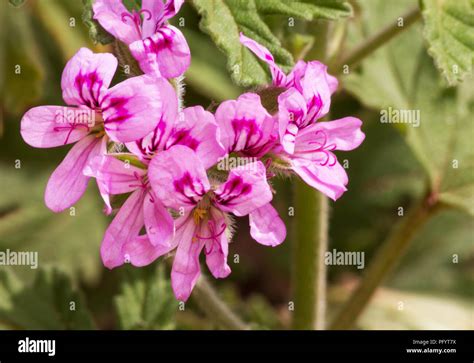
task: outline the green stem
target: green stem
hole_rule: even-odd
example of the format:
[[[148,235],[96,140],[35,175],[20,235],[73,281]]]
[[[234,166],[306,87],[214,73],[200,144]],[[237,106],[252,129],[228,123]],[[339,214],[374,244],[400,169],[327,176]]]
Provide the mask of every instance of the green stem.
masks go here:
[[[313,329],[322,330],[325,326],[326,294],[326,267],[324,263],[324,254],[327,249],[328,211],[328,202],[325,196],[298,179],[295,183],[294,194],[294,208],[295,212],[293,228],[293,282],[292,280],[294,302],[293,329]]]
[[[377,288],[381,285],[403,256],[417,232],[421,229],[433,214],[440,209],[439,204],[430,203],[430,198],[425,198],[423,201],[409,211],[396,226],[390,236],[383,244],[372,259],[371,264],[365,272],[360,283],[355,291],[342,308],[339,314],[334,320],[330,328],[336,330],[347,329],[351,329],[370,301]]]
[[[345,65],[352,67],[357,65],[361,60],[365,58],[394,37],[408,28],[418,20],[421,18],[421,13],[418,6],[411,9],[405,14],[399,17],[403,18],[403,26],[398,26],[398,19],[387,25],[381,30],[370,37],[346,55],[337,63],[333,66],[330,67],[332,73],[336,74],[342,72]]]
[[[240,320],[220,298],[214,289],[209,283],[205,277],[201,276],[193,291],[192,297],[199,307],[208,317],[210,319],[215,322],[221,327],[225,329],[236,330],[245,330],[249,329],[249,326]]]

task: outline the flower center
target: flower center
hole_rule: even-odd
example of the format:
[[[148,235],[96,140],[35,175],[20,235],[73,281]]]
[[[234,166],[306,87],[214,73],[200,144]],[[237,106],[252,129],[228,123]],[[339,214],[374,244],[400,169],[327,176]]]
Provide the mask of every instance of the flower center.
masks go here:
[[[131,22],[135,28],[135,29],[140,37],[141,39],[142,35],[142,29],[143,21],[146,20],[151,20],[152,16],[152,15],[150,11],[146,9],[142,9],[138,11],[132,9],[132,13],[127,12],[123,12],[121,15],[121,19],[123,23]],[[143,17],[142,19],[142,15],[143,13]]]

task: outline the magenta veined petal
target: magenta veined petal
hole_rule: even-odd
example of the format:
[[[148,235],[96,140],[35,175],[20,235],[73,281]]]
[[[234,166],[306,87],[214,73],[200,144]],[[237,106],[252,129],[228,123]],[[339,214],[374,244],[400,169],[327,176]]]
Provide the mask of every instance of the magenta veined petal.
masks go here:
[[[361,130],[362,122],[360,119],[353,117],[345,117],[337,120],[322,122],[318,122],[300,131],[297,138],[298,149],[313,149],[319,134],[324,140],[326,145],[330,146],[331,149],[338,150],[349,151],[355,149],[362,143],[365,138],[365,134]]]
[[[178,242],[178,244],[172,268],[171,277],[171,282],[174,293],[177,299],[181,301],[187,301],[200,275],[200,271],[199,256],[205,244],[201,239],[194,239],[196,232],[196,226],[193,220],[188,213],[176,220],[177,229],[175,238]]]
[[[22,118],[21,123],[21,134],[25,142],[34,147],[45,148],[60,146],[72,143],[82,139],[88,135],[90,127],[93,126],[93,111],[89,109],[82,109],[70,107],[54,106],[39,106],[31,109],[26,112]]]
[[[135,59],[139,62],[140,67],[142,71],[148,74],[152,74],[158,77],[171,78],[177,77],[183,74],[189,67],[191,60],[190,50],[185,38],[181,31],[175,27],[170,25],[166,25],[161,27],[152,35],[142,40],[137,40],[129,45],[130,50]]]
[[[277,123],[261,104],[260,97],[254,93],[245,93],[236,100],[230,100],[222,102],[216,111],[216,120],[220,129],[220,140],[227,152],[239,152],[251,157],[261,157],[273,147],[277,139]]]
[[[168,92],[174,92],[171,85],[165,79],[154,79],[148,76],[147,75],[130,78],[118,84],[109,90],[101,104],[105,130],[112,140],[116,142],[129,142],[137,140],[143,137],[152,131],[156,126],[159,121],[158,115],[162,114],[163,106],[163,100],[168,98],[164,95]]]
[[[307,184],[320,191],[334,201],[340,198],[347,189],[346,186],[348,182],[347,174],[342,166],[337,162],[333,165],[327,165],[323,166],[317,162],[307,161],[309,160],[295,158],[292,162],[293,169]]]
[[[124,5],[123,6],[122,0],[94,0],[93,7],[94,17],[106,31],[124,43],[129,44],[136,40],[140,39],[140,34],[133,21],[133,17]]]
[[[199,106],[185,108],[179,116],[177,121],[166,144],[166,148],[170,148],[174,145],[181,145],[186,146],[193,150],[201,161],[203,165],[206,169],[216,164],[226,153],[219,140],[220,130],[217,125],[215,120],[213,114],[205,110]]]
[[[119,160],[114,155],[101,155],[92,159],[88,164],[84,170],[85,175],[96,178],[97,182],[102,188],[103,191],[110,195],[123,194],[131,192],[144,186],[142,180],[146,173],[145,170]]]
[[[107,229],[100,249],[102,261],[105,266],[110,269],[117,267],[127,262],[127,257],[123,250],[123,246],[127,243],[137,238],[144,223],[143,208],[143,203],[146,192],[144,189],[138,189],[129,196]]]
[[[275,208],[269,203],[255,210],[249,214],[250,232],[251,236],[260,244],[273,247],[282,243],[286,237],[286,227]]]
[[[66,104],[78,106],[82,105],[94,109],[99,106],[108,88],[115,73],[118,62],[115,56],[109,53],[94,53],[90,50],[86,48],[81,48],[67,63],[62,74],[61,85],[63,98]]]
[[[64,159],[51,176],[48,182],[45,193],[45,203],[53,212],[60,212],[76,203],[81,197],[87,188],[89,177],[83,174],[83,170],[91,158],[93,158],[101,152],[101,139],[92,135],[86,137],[73,146]]]
[[[227,263],[228,251],[228,240],[225,231],[227,226],[223,214],[213,213],[211,211],[211,217],[207,225],[200,228],[199,235],[200,238],[205,241],[205,246],[204,250],[206,257],[206,263],[213,276],[216,278],[226,278],[232,271]]]
[[[265,166],[260,161],[251,163],[232,169],[229,174],[227,181],[219,186],[215,192],[217,198],[215,202],[217,207],[223,211],[232,213],[238,216],[244,216],[263,206],[272,200],[272,193],[267,181]]]
[[[171,248],[171,242],[174,232],[174,222],[171,216],[160,200],[156,197],[152,191],[149,191],[144,200],[144,219],[146,230],[150,243],[155,246],[162,246],[167,248]]]
[[[158,258],[168,253],[177,246],[153,245],[150,241],[148,235],[143,235],[135,238],[135,239],[128,241],[123,245],[122,250],[123,254],[128,261],[134,266],[139,267],[147,266],[153,262]]]
[[[210,184],[206,174],[206,170],[193,150],[185,146],[179,145],[175,145],[168,150],[161,152],[154,156],[149,166],[149,170],[148,174],[151,186],[154,192],[166,207],[172,208],[177,210],[193,208],[210,189]]]
[[[283,93],[279,95],[278,100],[279,108],[278,117],[280,142],[284,150],[288,153],[293,154],[295,147],[295,140],[300,128],[302,128],[306,125],[307,115],[307,108],[306,101],[301,93],[292,87]]]
[[[276,64],[273,56],[267,48],[252,39],[247,37],[242,33],[240,33],[240,41],[242,45],[243,45],[253,52],[256,56],[269,65],[272,76],[274,86],[285,86],[287,82],[286,77],[284,73]]]

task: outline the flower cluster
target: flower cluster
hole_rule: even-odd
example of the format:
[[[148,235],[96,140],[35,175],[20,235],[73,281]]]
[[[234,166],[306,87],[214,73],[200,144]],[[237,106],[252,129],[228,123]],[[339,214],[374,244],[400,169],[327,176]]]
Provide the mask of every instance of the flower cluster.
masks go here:
[[[175,251],[171,278],[175,296],[181,300],[187,300],[200,275],[199,254],[204,253],[207,266],[215,278],[225,278],[231,271],[227,259],[233,217],[249,216],[250,232],[253,239],[266,246],[277,246],[286,238],[286,227],[271,203],[274,192],[268,181],[280,172],[297,174],[308,184],[335,200],[345,192],[348,176],[334,154],[334,150],[351,150],[360,145],[364,138],[359,118],[350,117],[324,122],[319,119],[328,114],[332,94],[337,88],[337,80],[327,73],[326,66],[319,62],[298,62],[287,76],[275,63],[269,50],[241,34],[241,43],[269,65],[274,83],[266,87],[278,90],[276,111],[271,113],[263,106],[258,93],[247,92],[235,100],[221,102],[214,114],[198,106],[180,109],[176,91],[169,79],[183,75],[190,63],[190,52],[183,34],[165,21],[177,13],[183,1],[177,0],[157,1],[143,0],[141,10],[130,13],[120,1],[95,0],[93,7],[95,17],[106,30],[128,46],[144,74],[109,87],[118,63],[113,54],[96,54],[82,47],[67,63],[63,72],[61,84],[63,98],[67,106],[39,106],[26,111],[21,123],[21,135],[30,146],[46,148],[75,143],[48,181],[45,194],[46,205],[56,213],[71,207],[84,194],[90,177],[95,178],[108,215],[116,209],[116,215],[107,229],[101,247],[101,256],[105,267],[114,268],[128,262],[136,266],[148,265],[161,256]],[[230,168],[220,168],[222,160],[244,158],[250,162]],[[113,206],[118,198],[123,202]]]

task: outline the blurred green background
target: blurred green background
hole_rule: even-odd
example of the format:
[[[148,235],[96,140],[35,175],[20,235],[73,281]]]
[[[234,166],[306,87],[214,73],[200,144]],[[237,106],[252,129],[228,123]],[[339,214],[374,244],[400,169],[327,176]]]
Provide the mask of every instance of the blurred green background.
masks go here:
[[[39,251],[39,270],[16,266],[0,266],[0,327],[6,329],[73,329],[77,328],[184,329],[216,328],[191,302],[181,311],[170,290],[167,267],[159,260],[148,268],[138,269],[127,266],[111,271],[100,265],[99,245],[110,218],[103,215],[101,201],[94,182],[77,206],[74,217],[67,211],[55,215],[44,206],[43,193],[48,178],[69,148],[34,149],[23,142],[19,132],[21,115],[31,107],[39,105],[62,105],[60,79],[65,62],[82,46],[97,51],[113,51],[112,45],[93,44],[82,20],[83,3],[71,0],[32,0],[15,7],[3,0],[0,13],[2,50],[0,142],[0,250]],[[421,131],[432,129],[437,117],[456,114],[439,109],[444,104],[433,96],[453,97],[453,92],[463,94],[469,125],[461,131],[467,136],[453,142],[462,144],[471,158],[472,148],[472,79],[463,81],[463,91],[447,87],[426,53],[420,22],[371,55],[357,72],[342,79],[344,88],[334,95],[331,117],[335,118],[353,115],[362,119],[366,140],[355,152],[337,154],[340,161],[349,160],[349,191],[336,203],[330,202],[330,248],[342,251],[365,251],[365,265],[400,218],[397,214],[399,206],[406,211],[424,195],[431,174],[426,172],[422,146],[414,149],[406,128],[379,122],[379,112],[382,107],[417,108],[417,101],[432,106],[430,117],[423,118]],[[408,252],[389,280],[377,293],[356,326],[362,329],[473,329],[474,262],[473,219],[467,212],[453,208],[447,208],[434,217],[419,231]],[[225,281],[211,281],[232,308],[256,327],[267,329],[288,328],[291,314],[287,306],[291,299],[291,220],[287,210],[292,204],[291,181],[287,179],[275,181],[278,194],[273,202],[288,226],[288,237],[284,244],[274,249],[263,247],[250,239],[247,219],[241,218],[228,256],[233,273]],[[186,20],[182,28],[192,52],[192,64],[185,77],[186,89],[185,104],[208,106],[239,95],[245,89],[234,84],[226,67],[226,57],[199,27],[199,16],[194,7],[186,3],[178,15]],[[339,48],[349,49],[413,5],[416,1],[395,2],[368,0],[353,3],[353,16],[333,22],[333,32],[345,28]],[[285,27],[287,15],[262,15],[262,19],[294,55],[310,38],[311,21],[297,19],[295,28]],[[361,271],[354,266],[329,266],[329,315],[333,315],[355,285]],[[472,163],[462,165],[471,181],[474,168]],[[427,134],[427,143],[446,143]],[[464,200],[471,203],[473,194],[470,188]],[[124,78],[118,70],[114,83]],[[21,65],[21,74],[15,74],[15,65]],[[239,263],[234,263],[234,254],[239,254]],[[454,254],[459,255],[459,262],[453,263]],[[442,154],[430,156],[442,159]]]

